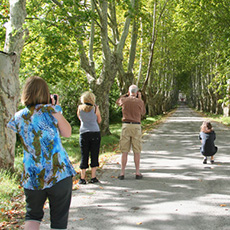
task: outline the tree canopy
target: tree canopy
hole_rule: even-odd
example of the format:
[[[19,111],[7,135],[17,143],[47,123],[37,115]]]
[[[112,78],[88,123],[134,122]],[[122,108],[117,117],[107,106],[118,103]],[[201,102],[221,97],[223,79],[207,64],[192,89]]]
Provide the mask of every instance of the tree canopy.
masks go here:
[[[52,0],[44,0],[40,1],[26,1],[26,8],[27,14],[24,27],[28,29],[29,33],[23,48],[19,77],[21,82],[30,75],[38,75],[46,79],[50,86],[52,91],[61,94],[62,102],[69,119],[73,124],[77,122],[75,111],[81,92],[90,89],[96,94],[98,103],[102,108],[102,116],[107,122],[102,124],[104,133],[109,133],[108,124],[109,119],[108,112],[111,118],[117,109],[114,104],[115,99],[113,97],[126,92],[129,85],[133,83],[138,84],[139,88],[144,90],[143,94],[150,116],[167,111],[177,102],[178,92],[182,91],[187,97],[188,102],[193,106],[204,111],[222,113],[221,104],[228,101],[227,84],[229,77],[229,59],[230,47],[229,43],[230,9],[230,3],[226,0],[177,0],[173,1],[163,0],[129,0],[123,1],[108,0],[90,1],[68,0],[64,1]],[[8,1],[4,0],[0,7],[0,43],[2,50],[5,42],[5,30],[4,25],[9,21],[10,5]]]

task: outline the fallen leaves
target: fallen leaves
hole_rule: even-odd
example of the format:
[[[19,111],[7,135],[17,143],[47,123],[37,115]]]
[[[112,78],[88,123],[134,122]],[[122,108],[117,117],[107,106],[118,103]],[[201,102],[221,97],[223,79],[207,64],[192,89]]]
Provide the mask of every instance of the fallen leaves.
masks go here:
[[[220,204],[220,207],[226,207],[226,204]]]
[[[24,222],[24,218],[25,214],[24,209],[25,205],[23,191],[21,191],[21,193],[16,196],[11,198],[11,199],[4,203],[2,202],[1,204],[2,206],[0,210],[0,229],[3,230],[7,230],[22,229],[22,227],[21,227]]]
[[[79,181],[79,179],[75,179],[77,180],[73,180],[73,185],[72,190],[78,190],[80,188],[78,183]]]
[[[0,228],[1,230],[14,229],[22,229],[21,225],[22,225],[24,221],[24,217],[25,215],[24,211],[20,210],[10,210],[6,211],[3,209],[1,209],[2,214],[0,215],[6,220],[0,223]]]
[[[77,180],[75,180],[73,181],[73,185],[74,185],[78,184],[79,180],[78,178]]]

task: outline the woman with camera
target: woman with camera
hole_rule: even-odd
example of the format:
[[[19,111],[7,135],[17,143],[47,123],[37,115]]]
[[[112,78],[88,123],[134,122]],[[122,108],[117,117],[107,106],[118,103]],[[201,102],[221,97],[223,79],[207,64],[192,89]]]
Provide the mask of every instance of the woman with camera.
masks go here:
[[[41,78],[36,76],[28,78],[24,86],[21,98],[22,102],[26,107],[15,114],[13,118],[9,121],[8,126],[19,135],[22,142],[24,153],[24,157],[23,162],[24,170],[22,174],[22,184],[26,199],[26,205],[25,230],[38,230],[44,214],[43,207],[47,197],[49,201],[51,219],[51,229],[67,229],[68,217],[72,192],[72,178],[76,173],[61,142],[60,134],[65,137],[71,137],[71,126],[62,114],[62,109],[59,103],[59,98],[57,94],[56,100],[52,95],[50,104],[50,95],[47,83]]]
[[[99,156],[100,144],[101,138],[99,125],[101,121],[101,117],[99,107],[95,103],[95,95],[91,92],[87,91],[82,94],[81,99],[82,104],[78,106],[77,113],[78,118],[81,122],[80,129],[80,138],[81,156],[82,154],[80,167],[81,169],[81,177],[78,184],[86,184],[86,169],[89,168],[88,162],[89,160],[89,153],[91,156],[91,176],[90,183],[95,183],[99,181],[96,177],[96,169],[99,165],[99,159],[98,161]]]

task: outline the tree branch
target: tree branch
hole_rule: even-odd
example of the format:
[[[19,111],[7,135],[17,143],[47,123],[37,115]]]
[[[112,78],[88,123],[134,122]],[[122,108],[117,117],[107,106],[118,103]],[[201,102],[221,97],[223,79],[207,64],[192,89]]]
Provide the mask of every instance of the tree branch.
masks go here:
[[[123,30],[123,32],[121,36],[121,38],[117,47],[117,51],[120,55],[121,54],[125,44],[126,39],[128,35],[129,29],[131,18],[131,11],[129,8],[129,15],[127,16]],[[132,0],[132,6],[134,5],[135,1],[136,0]]]
[[[56,0],[51,0],[51,1],[61,8],[63,8],[63,5],[59,2]]]

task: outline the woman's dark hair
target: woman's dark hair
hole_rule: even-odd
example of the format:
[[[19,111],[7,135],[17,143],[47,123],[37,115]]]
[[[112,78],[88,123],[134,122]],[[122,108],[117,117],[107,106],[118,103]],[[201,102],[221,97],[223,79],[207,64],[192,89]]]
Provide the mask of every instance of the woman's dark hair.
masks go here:
[[[25,85],[24,85],[21,97],[21,101],[24,105],[29,106],[33,106],[39,104],[48,104],[49,102],[50,95],[48,86],[45,80],[40,77],[36,76],[32,76],[34,77],[29,77],[26,81]]]

